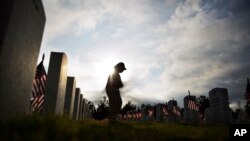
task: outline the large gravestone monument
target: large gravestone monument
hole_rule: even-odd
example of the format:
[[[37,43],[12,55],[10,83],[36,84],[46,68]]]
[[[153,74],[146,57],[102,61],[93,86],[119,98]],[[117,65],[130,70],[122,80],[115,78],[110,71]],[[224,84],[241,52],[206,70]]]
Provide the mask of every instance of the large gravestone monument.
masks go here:
[[[189,95],[185,97],[184,98],[184,107],[183,118],[184,122],[191,123],[195,123],[199,122],[199,115],[197,110],[188,108],[188,106],[189,100],[196,101],[196,97],[194,96]]]
[[[51,53],[49,67],[48,72],[46,89],[45,94],[44,108],[44,112],[45,114],[56,115],[62,116],[63,114],[64,108],[65,92],[67,80],[67,58],[65,54],[64,53],[52,52]]]
[[[76,88],[75,93],[74,107],[73,110],[73,119],[79,120],[78,119],[79,115],[80,101],[80,94],[81,92],[80,88]]]
[[[0,5],[0,22],[1,20],[0,29],[0,101],[0,118],[4,119],[21,115],[28,113],[28,110],[32,88],[32,82],[34,78],[35,74],[37,61],[44,29],[45,23],[45,15],[43,6],[40,0],[34,2],[30,0],[1,0]]]
[[[231,123],[232,117],[229,107],[229,105],[228,90],[225,88],[213,88],[209,93],[209,106],[210,104],[209,113],[209,121],[213,123]]]
[[[67,77],[66,93],[65,96],[64,111],[64,115],[71,118],[73,117],[73,109],[74,105],[75,95],[76,82],[75,77]]]

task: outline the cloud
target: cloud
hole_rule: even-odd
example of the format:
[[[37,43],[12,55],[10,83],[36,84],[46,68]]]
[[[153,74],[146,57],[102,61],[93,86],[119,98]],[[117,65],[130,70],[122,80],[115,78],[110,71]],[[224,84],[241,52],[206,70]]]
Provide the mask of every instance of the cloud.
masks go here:
[[[249,76],[249,71],[250,65],[249,60],[250,48],[249,11],[249,2],[243,1],[223,1],[212,0],[208,2],[203,0],[174,0],[160,1],[140,0],[136,1],[132,0],[126,1],[120,0],[112,1],[104,0],[100,1],[92,0],[65,0],[61,1],[57,0],[51,1],[43,1],[46,13],[47,20],[41,52],[60,51],[66,52],[69,62],[69,75],[76,76],[78,87],[81,87],[83,92],[87,98],[94,101],[105,95],[103,91],[106,81],[105,75],[100,80],[98,73],[103,70],[97,70],[96,64],[100,64],[103,60],[112,58],[113,62],[107,67],[113,67],[114,62],[124,61],[128,70],[121,74],[123,80],[126,85],[122,91],[125,104],[127,100],[133,100],[137,103],[148,102],[165,102],[173,98],[177,99],[182,107],[182,98],[187,95],[187,90],[190,90],[193,95],[208,95],[208,91],[215,87],[225,87],[229,89],[229,97],[233,100],[241,99],[240,93],[244,93],[246,76]]]
[[[111,2],[107,0],[100,1],[94,0],[83,0],[85,1],[79,0],[68,1],[62,0],[64,1],[57,0],[49,1],[45,0],[43,1],[46,13],[46,19],[47,19],[45,31],[45,37],[47,40],[51,40],[63,34],[73,33],[78,35],[81,34],[87,30],[94,30],[98,26],[104,22],[108,22],[111,24],[119,26],[119,31],[126,27],[132,26],[136,26],[144,24],[150,21],[154,16],[155,12],[151,8],[148,2],[140,0],[138,1],[129,0],[129,1],[116,0]]]
[[[166,69],[162,75],[163,82],[170,84],[171,90],[175,93],[182,95],[178,88],[186,90],[189,89],[193,90],[197,94],[207,94],[209,90],[215,87],[224,87],[229,88],[229,94],[232,98],[238,95],[242,88],[243,81],[232,87],[231,83],[240,79],[245,79],[249,74],[246,66],[250,67],[248,62],[242,61],[250,58],[246,55],[249,54],[249,38],[250,32],[247,26],[249,23],[249,19],[245,18],[238,18],[238,16],[232,16],[233,11],[227,11],[232,14],[218,18],[221,13],[222,12],[215,9],[210,9],[209,11],[205,11],[201,1],[189,1],[187,0],[179,5],[169,21],[168,22],[168,29],[176,31],[175,35],[165,39],[165,46],[161,46],[158,50],[160,54],[168,55],[166,59],[171,61],[166,67]],[[241,71],[246,73],[240,73]],[[234,92],[238,91],[238,93]]]

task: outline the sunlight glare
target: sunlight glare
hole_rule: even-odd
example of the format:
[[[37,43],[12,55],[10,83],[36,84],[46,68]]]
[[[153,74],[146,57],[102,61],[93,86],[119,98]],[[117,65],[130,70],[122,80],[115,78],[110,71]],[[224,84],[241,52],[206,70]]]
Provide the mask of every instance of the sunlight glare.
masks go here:
[[[108,59],[102,60],[99,62],[95,64],[95,74],[98,78],[103,79],[107,79],[109,75],[113,73],[115,64],[118,63],[114,60],[116,59],[112,59],[110,58]]]

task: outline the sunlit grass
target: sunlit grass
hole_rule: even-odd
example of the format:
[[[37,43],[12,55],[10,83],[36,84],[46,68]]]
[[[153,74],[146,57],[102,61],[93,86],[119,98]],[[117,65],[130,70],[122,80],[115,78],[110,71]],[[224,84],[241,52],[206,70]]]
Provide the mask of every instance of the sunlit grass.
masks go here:
[[[26,117],[24,118],[11,119],[6,121],[0,121],[0,141],[11,140],[15,141],[22,140],[26,140],[24,141],[33,140],[39,141],[52,140],[56,141],[63,140],[67,141],[98,140],[104,141],[117,140],[121,141],[134,140],[155,140],[157,141],[164,140],[228,140],[228,132],[229,128],[227,126],[217,125],[204,125],[206,124],[198,125],[176,124],[148,122],[122,121],[110,124],[107,120],[100,121],[88,120],[77,121],[73,120],[69,120],[64,118],[54,117]]]

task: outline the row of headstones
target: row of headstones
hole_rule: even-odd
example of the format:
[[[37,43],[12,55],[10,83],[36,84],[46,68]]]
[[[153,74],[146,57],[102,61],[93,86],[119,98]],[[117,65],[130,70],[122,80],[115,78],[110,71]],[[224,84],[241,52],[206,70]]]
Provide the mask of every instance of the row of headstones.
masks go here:
[[[176,105],[177,103],[178,102],[174,100],[170,100],[168,103],[168,105],[169,109],[167,109],[165,105],[160,103],[154,106],[148,106],[142,107],[142,109],[141,110],[129,111],[124,115],[118,115],[118,118],[122,120],[126,120],[141,121],[155,121],[162,122],[166,121],[171,122],[179,122],[181,119],[180,108]]]
[[[34,2],[29,0],[14,0],[10,1],[4,1],[0,3],[1,15],[0,38],[0,100],[1,98],[0,107],[0,118],[3,119],[29,114],[29,106],[30,96],[32,89],[32,83],[35,76],[37,59],[38,57],[42,38],[46,19],[42,1],[38,1]],[[78,119],[81,119],[82,115],[90,115],[86,103],[80,94],[75,102],[71,96],[72,101],[68,101],[68,97],[65,98],[65,88],[68,92],[68,86],[66,89],[66,84],[70,81],[67,76],[67,59],[65,54],[61,53],[52,53],[51,56],[50,69],[49,69],[44,106],[43,110],[45,114],[62,115],[64,111],[72,117],[72,105],[77,101],[80,108],[78,108],[77,113]],[[66,105],[70,103],[70,107],[68,107]],[[69,109],[64,109],[64,105]],[[74,91],[75,87],[71,89]],[[66,103],[64,104],[64,98]]]
[[[131,114],[136,113],[140,115],[138,119],[138,115],[137,117],[136,115],[134,119],[133,115],[131,118],[124,118],[126,119],[140,121],[149,121],[166,122],[180,122],[181,120],[180,108],[177,105],[173,104],[178,102],[174,100],[170,100],[168,103],[168,109],[164,109],[166,105],[159,103],[156,105],[156,108],[153,106],[142,107],[141,111],[139,113],[137,112],[127,112],[129,113],[124,117],[128,117],[127,115],[133,113]]]
[[[177,101],[171,99],[168,103],[168,109],[163,110],[164,106],[164,104],[157,104],[156,106],[156,110],[153,110],[154,113],[149,114],[148,109],[150,108],[146,107],[142,108],[141,116],[139,120],[143,121],[147,121],[168,122],[180,122],[182,121],[186,123],[197,123],[201,122],[201,119],[198,110],[188,108],[188,103],[190,96],[186,96],[185,98],[184,96],[184,105],[183,118],[180,113],[180,109],[177,105]],[[228,98],[228,93],[227,89],[223,88],[213,88],[209,93],[209,101],[210,107],[206,109],[205,116],[205,122],[208,123],[223,123],[228,124],[232,122],[232,113],[230,112]],[[197,100],[195,96],[191,96],[193,100]],[[129,118],[130,120],[134,120],[134,118]],[[136,121],[139,118],[135,118]]]
[[[90,118],[90,111],[88,107],[86,99],[83,98],[83,94],[81,94],[80,88],[76,88],[76,81],[75,77],[73,77],[67,76],[67,59],[66,54],[62,53],[55,52],[51,52],[47,78],[46,85],[45,95],[43,109],[44,114],[53,115],[64,116],[76,119]]]

